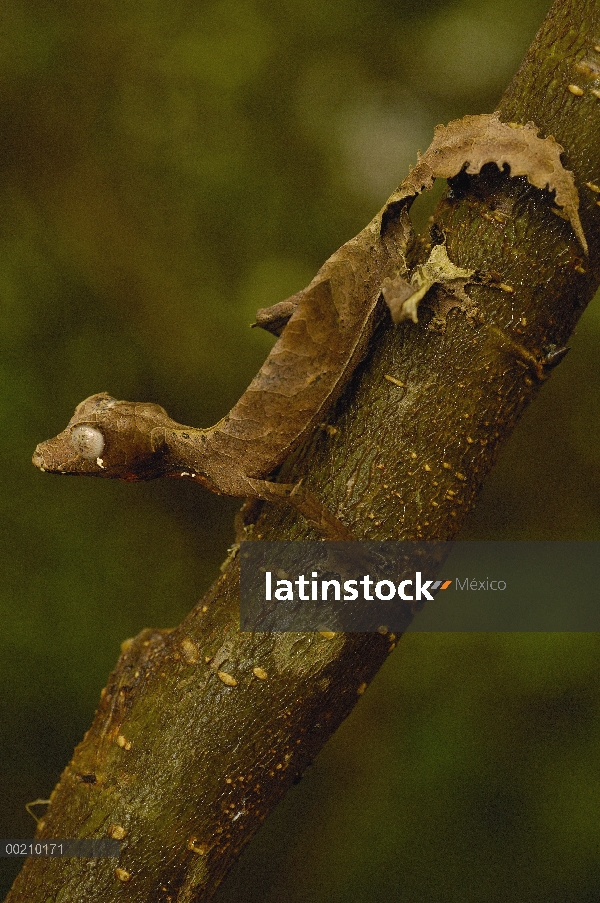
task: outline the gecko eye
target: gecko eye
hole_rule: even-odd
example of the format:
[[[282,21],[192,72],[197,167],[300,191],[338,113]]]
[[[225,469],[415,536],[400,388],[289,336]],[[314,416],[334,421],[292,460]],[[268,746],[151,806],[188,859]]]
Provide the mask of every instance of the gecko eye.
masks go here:
[[[84,458],[90,460],[94,460],[101,456],[104,448],[104,438],[102,432],[93,426],[81,425],[74,428],[71,433],[71,440],[72,444],[78,453]]]

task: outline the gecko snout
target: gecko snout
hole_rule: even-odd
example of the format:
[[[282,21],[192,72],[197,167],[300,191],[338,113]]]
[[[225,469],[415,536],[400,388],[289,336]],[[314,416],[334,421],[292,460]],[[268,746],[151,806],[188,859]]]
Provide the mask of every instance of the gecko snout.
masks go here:
[[[32,463],[39,469],[43,471],[45,470],[44,463],[44,457],[41,451],[42,444],[38,444],[34,452],[32,459]]]

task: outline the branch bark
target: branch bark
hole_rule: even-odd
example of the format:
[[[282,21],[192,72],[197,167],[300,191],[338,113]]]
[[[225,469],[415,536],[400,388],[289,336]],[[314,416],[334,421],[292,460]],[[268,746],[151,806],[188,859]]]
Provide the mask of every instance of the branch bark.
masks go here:
[[[456,534],[499,451],[548,369],[600,282],[600,195],[588,186],[600,183],[600,102],[596,95],[600,57],[600,0],[557,0],[498,109],[503,121],[535,122],[542,136],[553,135],[565,149],[563,164],[575,173],[590,258],[584,258],[569,225],[555,212],[550,196],[489,166],[477,177],[458,176],[436,212],[434,228],[445,232],[450,259],[463,268],[499,273],[498,283],[468,287],[479,314],[468,319],[461,310],[446,310],[440,295],[429,323],[379,326],[370,353],[328,419],[332,429],[320,430],[282,467],[281,481],[302,480],[363,539],[450,539]],[[28,859],[6,902],[151,900],[187,902],[208,900],[246,842],[351,709],[397,641],[393,635],[246,635],[238,632],[238,561],[233,554],[208,594],[174,631],[147,630],[127,644],[103,694],[94,722],[63,773],[37,837],[123,837],[121,860]],[[304,520],[285,508],[248,511],[246,529],[252,539],[314,538]],[[217,672],[232,674],[238,684],[228,687]]]

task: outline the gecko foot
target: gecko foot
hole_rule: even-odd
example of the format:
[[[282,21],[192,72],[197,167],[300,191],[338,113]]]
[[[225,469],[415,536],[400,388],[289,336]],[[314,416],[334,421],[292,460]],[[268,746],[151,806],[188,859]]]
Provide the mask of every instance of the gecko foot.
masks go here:
[[[319,501],[317,497],[300,483],[294,484],[283,484],[260,480],[249,480],[257,498],[272,502],[284,502],[290,505],[300,512],[307,521],[319,531],[326,540],[335,541],[355,541],[355,537],[341,521],[337,518]]]
[[[252,324],[253,327],[259,327],[278,337],[280,336],[287,323],[297,307],[303,292],[300,292],[293,296],[268,308],[262,308],[257,311],[255,323]]]

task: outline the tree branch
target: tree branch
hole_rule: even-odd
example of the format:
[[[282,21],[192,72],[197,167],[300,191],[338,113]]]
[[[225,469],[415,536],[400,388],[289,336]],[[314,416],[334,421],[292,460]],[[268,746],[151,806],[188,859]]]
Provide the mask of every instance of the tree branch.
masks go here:
[[[569,225],[554,211],[551,198],[490,165],[477,177],[458,176],[435,214],[434,230],[444,232],[450,259],[461,267],[498,274],[497,281],[468,288],[477,311],[449,310],[441,293],[418,327],[380,325],[369,356],[328,418],[331,429],[319,430],[283,467],[279,479],[295,483],[299,478],[362,539],[449,539],[458,531],[503,442],[556,360],[582,310],[600,282],[600,195],[587,186],[600,183],[600,102],[590,89],[598,90],[600,3],[557,0],[499,108],[502,120],[534,123],[565,147],[564,165],[574,171],[590,258],[584,258]],[[115,860],[28,859],[6,901],[207,901],[243,846],[350,710],[398,640],[391,635],[251,635],[238,633],[238,557],[232,555],[208,594],[175,631],[145,631],[127,644],[103,695],[92,726],[56,787],[38,837],[123,837],[123,852],[115,872]],[[292,510],[268,506],[254,523],[245,524],[252,539],[315,538]],[[236,679],[228,686],[218,672]],[[247,521],[255,521],[257,510],[247,512]]]

